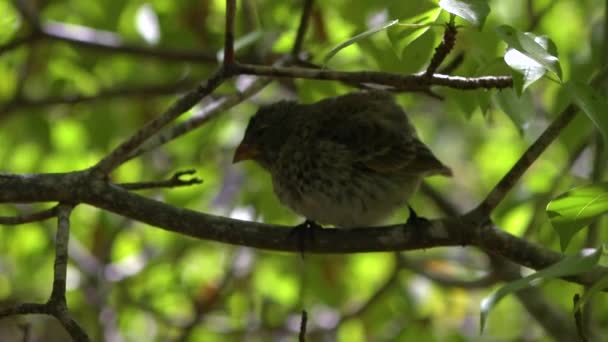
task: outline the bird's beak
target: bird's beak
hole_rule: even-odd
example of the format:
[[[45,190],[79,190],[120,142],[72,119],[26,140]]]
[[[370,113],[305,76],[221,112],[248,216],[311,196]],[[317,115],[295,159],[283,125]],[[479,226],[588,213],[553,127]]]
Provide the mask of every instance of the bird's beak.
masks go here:
[[[258,149],[254,146],[242,143],[237,147],[233,159],[233,163],[236,163],[245,160],[250,160],[255,158],[255,157],[258,153]]]

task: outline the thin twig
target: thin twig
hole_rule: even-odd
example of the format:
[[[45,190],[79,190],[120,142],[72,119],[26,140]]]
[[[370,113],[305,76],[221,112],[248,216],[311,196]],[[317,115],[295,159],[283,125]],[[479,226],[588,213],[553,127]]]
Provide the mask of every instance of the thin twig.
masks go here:
[[[197,184],[202,184],[203,182],[200,178],[195,177],[188,179],[182,179],[182,176],[195,174],[197,170],[186,170],[177,172],[170,178],[164,181],[148,182],[122,183],[116,184],[123,188],[129,190],[140,190],[158,188],[170,188],[174,187],[187,186]]]
[[[12,50],[17,48],[23,45],[28,44],[37,40],[41,38],[42,37],[38,34],[34,32],[24,36],[14,38],[14,39],[3,45],[0,45],[0,56],[5,53]]]
[[[309,20],[310,20],[314,0],[305,0],[304,3],[301,14],[300,21],[297,32],[292,49],[291,54],[294,59],[299,59],[299,55],[302,49],[304,39],[306,35]]]
[[[427,88],[431,85],[436,85],[465,90],[485,88],[487,89],[494,88],[500,89],[512,87],[512,78],[509,76],[498,76],[466,77],[435,74],[429,78],[424,75],[404,75],[392,73],[372,71],[362,71],[354,72],[292,67],[276,67],[245,64],[235,64],[231,69],[231,74],[245,74],[278,77],[299,78],[325,80],[333,80],[354,83],[371,83],[391,86],[401,90],[419,91]]]
[[[244,90],[222,98],[204,107],[190,118],[171,127],[161,132],[153,137],[135,150],[129,155],[129,160],[145,153],[153,150],[187,133],[217,117],[220,114],[237,105],[256,94],[272,82],[272,78],[260,78],[247,86]]]
[[[148,97],[162,95],[174,95],[179,92],[191,88],[196,83],[192,80],[188,79],[184,79],[170,84],[165,83],[156,85],[150,85],[134,86],[136,85],[112,88],[114,89],[103,90],[96,94],[92,95],[75,94],[69,95],[51,96],[46,98],[36,99],[21,99],[7,103],[3,108],[0,108],[0,117],[6,116],[9,112],[25,108],[49,106],[55,105],[72,104],[126,97],[138,97],[143,96]]]
[[[433,56],[425,72],[425,77],[431,77],[436,71],[452,49],[454,48],[456,37],[457,31],[456,27],[454,23],[454,18],[452,15],[450,22],[446,24],[446,25],[442,41],[436,48]]]
[[[490,214],[506,196],[527,170],[553,141],[557,138],[563,129],[573,120],[577,113],[577,109],[574,105],[570,105],[555,119],[527,150],[491,191],[486,198],[475,210],[480,217],[488,217]]]
[[[9,225],[15,225],[45,220],[57,216],[57,206],[54,207],[32,213],[11,217],[0,217],[0,224]]]
[[[136,55],[148,58],[158,58],[166,61],[187,62],[210,64],[208,63],[217,64],[217,58],[215,53],[198,50],[176,50],[165,48],[153,48],[128,44],[122,41],[119,36],[112,32],[97,30],[88,27],[70,24],[65,24],[57,22],[47,21],[40,27],[42,37],[88,48],[106,51],[113,53],[123,53]]]
[[[235,24],[236,0],[226,0],[225,32],[223,62],[225,67],[235,62],[234,39],[235,39],[234,28]]]
[[[225,79],[225,74],[223,69],[219,69],[206,81],[184,95],[176,101],[159,117],[149,122],[145,125],[130,138],[117,147],[109,154],[96,164],[93,168],[94,171],[106,175],[125,162],[132,151],[139,147],[143,142],[156,133],[163,127],[191,108],[203,98],[215,90]]]
[[[70,230],[70,214],[73,206],[64,204],[60,204],[57,209],[58,213],[58,227],[56,235],[55,246],[54,277],[52,292],[50,297],[49,302],[57,302],[65,304],[66,279],[67,275],[68,251],[68,245]]]
[[[307,312],[306,310],[302,310],[301,315],[301,319],[299,332],[298,337],[299,342],[306,342],[306,337],[307,321],[308,317]]]
[[[574,313],[574,318],[577,332],[581,342],[586,342],[587,340],[585,333],[583,317],[580,307]],[[574,295],[573,300],[573,304],[575,307],[580,300],[580,296],[578,293]]]
[[[53,316],[57,319],[70,335],[75,342],[86,342],[91,341],[86,333],[71,316],[68,310],[65,297],[66,289],[67,266],[68,260],[68,247],[70,224],[70,214],[73,208],[72,204],[60,204],[57,208],[57,214],[58,220],[55,247],[55,253],[53,283],[51,295],[45,304],[31,303],[25,303],[0,310],[0,318],[13,315],[34,314],[45,314]]]

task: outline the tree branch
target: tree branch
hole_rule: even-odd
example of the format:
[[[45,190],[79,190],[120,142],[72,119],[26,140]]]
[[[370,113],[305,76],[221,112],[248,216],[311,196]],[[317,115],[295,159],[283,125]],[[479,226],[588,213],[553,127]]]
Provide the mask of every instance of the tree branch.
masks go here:
[[[223,69],[219,69],[206,81],[184,95],[176,101],[159,117],[149,122],[145,125],[130,138],[117,147],[109,154],[96,164],[93,168],[95,172],[106,175],[129,159],[129,155],[144,142],[166,125],[191,108],[203,98],[213,92],[225,79],[226,75]]]
[[[298,241],[289,234],[289,227],[230,219],[175,207],[132,193],[92,175],[89,170],[64,174],[0,175],[0,203],[59,201],[74,203],[86,203],[165,230],[200,239],[270,250],[300,252]],[[344,253],[415,250],[443,246],[454,246],[471,245],[476,246],[491,254],[500,255],[516,263],[538,270],[560,261],[563,255],[518,238],[495,227],[488,222],[480,224],[473,212],[464,216],[380,227],[366,227],[347,229],[325,229],[315,233],[315,240],[307,245],[306,253]],[[597,267],[594,271],[566,279],[583,284],[590,284],[607,272],[604,268]]]
[[[436,71],[452,49],[454,47],[456,38],[457,30],[452,16],[452,18],[446,26],[442,40],[442,42],[436,48],[433,56],[424,74],[427,77],[431,77]]]
[[[307,31],[309,19],[310,19],[314,0],[304,0],[304,3],[296,36],[293,47],[292,46],[291,56],[295,59],[299,59],[299,55],[302,49],[304,39]]]
[[[486,89],[495,88],[499,89],[512,87],[512,80],[510,76],[498,76],[466,77],[435,74],[431,77],[427,77],[423,74],[413,75],[404,75],[384,72],[368,71],[359,71],[355,72],[345,71],[336,71],[321,69],[290,67],[281,67],[263,66],[237,63],[230,68],[230,74],[243,74],[279,77],[298,78],[341,81],[351,83],[371,83],[390,86],[402,91],[415,91],[426,90],[429,86],[438,85],[465,90],[485,88]]]
[[[56,96],[51,96],[46,98],[34,99],[19,99],[6,103],[0,110],[0,118],[5,116],[10,112],[24,108],[39,107],[67,104],[73,104],[117,98],[126,97],[137,97],[142,96],[147,97],[161,95],[174,95],[179,92],[193,87],[196,83],[194,80],[184,79],[169,84],[165,83],[156,85],[149,85],[116,87],[112,89],[103,90],[96,94],[92,95],[73,94]]]
[[[236,7],[236,0],[226,0],[225,32],[225,42],[224,48],[223,61],[224,67],[231,64],[235,63],[234,40],[234,26]]]
[[[45,220],[57,216],[57,206],[40,211],[32,213],[11,217],[0,217],[0,224],[9,225],[15,225]]]
[[[239,104],[245,100],[256,94],[272,82],[272,78],[260,78],[252,83],[244,90],[222,98],[206,106],[190,118],[171,127],[165,130],[160,132],[132,152],[129,157],[129,160],[161,146],[203,125],[229,109]]]
[[[558,137],[561,132],[574,118],[578,111],[575,105],[571,104],[554,120],[520,158],[491,191],[486,198],[475,210],[479,219],[488,217],[491,213],[500,203],[528,169],[552,142]],[[592,85],[596,85],[603,81],[608,75],[608,67],[602,70],[595,76],[591,82]]]
[[[141,46],[131,45],[123,42],[121,38],[113,32],[97,30],[84,26],[48,21],[41,25],[41,38],[47,38],[53,40],[65,42],[73,45],[116,53],[123,53],[135,55],[147,58],[157,58],[168,61],[187,62],[210,64],[208,63],[217,64],[217,59],[216,54],[212,52],[202,52],[198,49],[193,51],[185,50],[175,50],[164,48],[152,48]]]
[[[57,213],[58,221],[55,245],[56,249],[55,254],[53,284],[51,295],[45,304],[27,303],[20,304],[13,307],[0,310],[0,318],[7,317],[12,315],[35,314],[46,314],[55,317],[67,331],[75,342],[88,342],[90,340],[86,333],[71,316],[67,307],[65,294],[66,290],[66,283],[68,256],[68,247],[70,224],[69,218],[73,206],[69,204],[60,204],[57,208]]]
[[[54,279],[52,291],[49,302],[59,302],[65,304],[66,279],[67,275],[68,251],[68,246],[70,226],[70,222],[69,218],[73,207],[70,205],[60,204],[58,207],[58,227],[56,235],[55,246]]]

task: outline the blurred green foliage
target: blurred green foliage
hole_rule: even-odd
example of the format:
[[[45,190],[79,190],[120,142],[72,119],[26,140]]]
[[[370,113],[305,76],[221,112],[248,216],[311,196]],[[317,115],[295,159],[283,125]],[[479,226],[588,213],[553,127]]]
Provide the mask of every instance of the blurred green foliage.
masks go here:
[[[478,336],[479,303],[494,287],[460,288],[427,278],[426,272],[467,280],[482,278],[489,268],[487,257],[471,248],[439,248],[405,253],[406,257],[423,266],[424,273],[402,268],[391,253],[315,256],[277,253],[193,240],[82,205],[73,212],[67,304],[93,340],[124,341],[169,341],[185,335],[187,341],[297,341],[300,309],[308,312],[310,341],[552,341],[513,296],[506,297],[490,316],[484,336]],[[222,0],[66,1],[37,1],[42,19],[69,25],[81,25],[117,36],[126,44],[150,47],[150,53],[127,53],[47,39],[43,39],[0,53],[0,171],[14,173],[66,172],[89,167],[144,124],[167,108],[183,88],[162,92],[131,92],[102,98],[106,91],[172,84],[181,80],[204,81],[218,65],[215,61],[163,58],[152,51],[172,49],[216,55],[222,48],[225,4]],[[417,92],[398,96],[426,142],[455,173],[455,179],[432,179],[428,182],[463,213],[475,207],[570,99],[552,74],[531,85],[520,98],[513,91],[432,89],[443,101]],[[178,170],[196,168],[204,184],[190,187],[145,191],[146,195],[180,207],[237,218],[292,225],[302,220],[280,205],[272,191],[269,176],[255,165],[232,165],[230,160],[248,119],[258,105],[289,96],[307,102],[347,92],[351,88],[336,82],[308,80],[279,80],[250,99],[181,138],[125,164],[112,175],[116,183],[165,179]],[[507,47],[495,29],[503,25],[549,37],[555,45],[565,80],[582,82],[605,65],[607,46],[604,28],[603,0],[493,0],[482,30],[460,19],[456,45],[446,62],[463,53],[464,60],[453,73],[462,76],[511,75],[511,71],[503,59]],[[493,215],[496,224],[506,231],[557,251],[560,241],[544,211],[549,199],[575,186],[592,183],[593,148],[585,149],[579,159],[571,155],[593,135],[590,120],[580,114],[562,136],[540,157]],[[450,15],[443,10],[437,17],[438,1],[394,1],[337,0],[316,2],[304,47],[316,64],[338,44],[395,18],[404,24],[447,23]],[[52,284],[54,219],[45,222],[0,228],[0,304],[46,300]],[[430,25],[409,35],[397,24],[342,49],[327,63],[329,68],[340,70],[377,70],[404,73],[424,71],[443,33],[443,25]],[[239,60],[268,64],[292,47],[303,1],[245,0],[238,2],[236,38],[258,30],[264,34],[255,43],[236,52]],[[0,0],[0,44],[6,44],[31,30],[9,0]],[[545,299],[570,315],[572,295],[581,288],[559,280],[540,287]],[[601,293],[593,303],[594,321],[598,328],[608,332],[608,305]],[[419,193],[411,203],[423,217],[444,215],[429,198]],[[29,319],[33,338],[61,329],[55,322]],[[1,205],[1,216],[32,212],[47,205]],[[585,246],[588,228],[572,236],[567,252],[572,253]],[[220,87],[216,95],[231,94],[251,77],[241,77]],[[154,12],[148,27],[135,20],[145,4]],[[606,239],[606,219],[593,229],[595,246]],[[15,331],[0,324],[0,341],[21,340]],[[146,41],[146,29],[160,32],[157,44]],[[71,98],[88,95],[94,99],[70,104]],[[406,208],[393,219],[394,223],[407,219]],[[196,318],[192,331],[187,327]]]

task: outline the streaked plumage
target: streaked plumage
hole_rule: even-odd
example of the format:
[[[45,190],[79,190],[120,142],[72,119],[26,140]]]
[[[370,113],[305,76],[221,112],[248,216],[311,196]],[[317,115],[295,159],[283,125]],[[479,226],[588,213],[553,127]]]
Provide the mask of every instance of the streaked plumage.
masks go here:
[[[435,174],[451,175],[450,169],[441,163],[418,138],[404,111],[395,102],[391,94],[373,91],[351,93],[346,95],[330,98],[311,104],[299,104],[293,101],[283,101],[260,108],[250,121],[234,160],[253,159],[270,172],[275,192],[282,203],[306,218],[319,223],[341,226],[363,226],[379,224],[398,208],[403,207],[418,187],[423,177]]]

